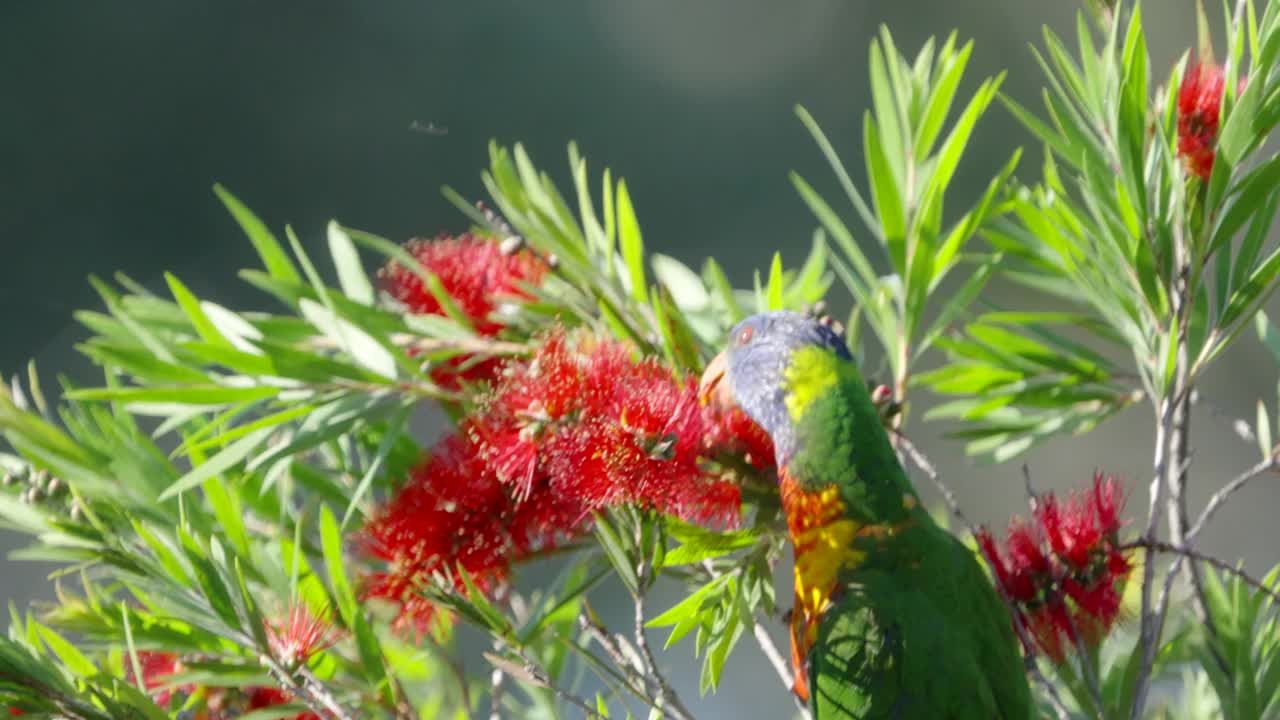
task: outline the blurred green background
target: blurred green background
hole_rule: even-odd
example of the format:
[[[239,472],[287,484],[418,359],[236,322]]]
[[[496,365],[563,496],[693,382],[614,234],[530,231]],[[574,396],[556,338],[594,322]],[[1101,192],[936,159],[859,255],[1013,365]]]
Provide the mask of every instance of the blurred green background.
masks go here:
[[[1002,0],[811,0],[791,3],[763,0],[532,2],[158,2],[101,3],[8,0],[0,5],[0,316],[0,371],[8,378],[34,356],[49,379],[56,371],[93,384],[95,371],[72,348],[85,333],[70,320],[73,309],[97,304],[84,278],[121,271],[153,287],[171,270],[201,296],[232,307],[271,307],[270,300],[236,280],[235,270],[256,264],[252,249],[209,190],[221,181],[275,228],[291,222],[309,246],[319,247],[328,218],[398,239],[466,226],[437,190],[444,183],[477,198],[489,139],[524,142],[540,165],[566,181],[565,144],[576,139],[595,171],[606,165],[628,178],[649,247],[695,264],[714,253],[740,285],[778,249],[793,263],[804,254],[815,223],[786,180],[792,168],[837,197],[828,169],[791,111],[794,103],[806,104],[853,167],[861,167],[861,115],[870,102],[865,67],[869,41],[883,22],[911,55],[926,37],[955,29],[977,43],[964,88],[973,89],[983,76],[1009,69],[1004,91],[1037,108],[1041,74],[1029,49],[1044,24],[1073,39],[1076,3]],[[1025,458],[1040,487],[1080,487],[1097,468],[1120,474],[1132,493],[1131,509],[1144,510],[1152,424],[1145,406],[1128,412],[1087,437],[1059,439]],[[1024,506],[1020,466],[974,466],[937,425],[915,422],[913,434],[958,491],[971,517],[998,525]],[[1280,505],[1280,486],[1265,479],[1232,501],[1204,537],[1209,550],[1262,571],[1278,558],[1271,516]],[[1251,338],[1237,345],[1201,389],[1226,414],[1251,418],[1259,396],[1274,404],[1277,368]],[[768,669],[745,643],[719,694],[700,703],[706,717],[779,717],[790,708]],[[1202,503],[1214,485],[1255,461],[1257,450],[1232,435],[1229,421],[1199,408],[1194,419],[1193,502]],[[981,123],[953,190],[955,201],[967,202],[1027,136],[998,104]],[[1145,10],[1154,66],[1161,75],[1194,40],[1192,0],[1149,2]],[[52,595],[41,567],[4,561],[0,566],[0,598],[22,603]],[[696,668],[684,644],[664,656],[686,696],[696,696]],[[1019,175],[1036,179],[1041,149],[1028,146]],[[1002,303],[1035,302],[1004,289]],[[0,534],[0,549],[9,550],[19,539]]]

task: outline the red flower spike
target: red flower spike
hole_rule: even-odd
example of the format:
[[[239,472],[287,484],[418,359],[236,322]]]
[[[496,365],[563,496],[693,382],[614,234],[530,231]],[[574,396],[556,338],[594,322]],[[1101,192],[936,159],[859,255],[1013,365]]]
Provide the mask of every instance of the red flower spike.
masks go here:
[[[452,302],[481,336],[495,336],[505,327],[490,316],[504,299],[527,300],[529,295],[521,286],[538,284],[547,272],[547,264],[525,249],[506,254],[495,238],[468,234],[455,237],[439,236],[433,241],[414,239],[405,245],[405,249],[417,259],[422,268],[432,273]],[[446,316],[445,310],[418,275],[404,266],[393,261],[378,272],[384,288],[412,313]],[[503,367],[502,358],[478,358],[464,355],[454,357],[431,370],[431,377],[436,383],[448,389],[460,389],[462,382],[491,382]]]
[[[290,607],[285,620],[274,624],[267,622],[266,629],[270,648],[273,656],[288,667],[294,667],[306,664],[314,654],[330,647],[338,638],[327,616],[319,618],[313,615],[305,605],[295,604]]]
[[[417,586],[437,573],[453,579],[459,588],[463,584],[455,569],[460,564],[484,590],[506,574],[510,541],[502,521],[512,505],[501,483],[479,458],[475,446],[459,435],[452,435],[439,442],[431,456],[412,470],[408,481],[394,499],[363,529],[362,538],[366,552],[385,563],[385,569],[366,578],[365,596],[388,600],[402,606],[396,624],[402,628],[412,626],[423,632],[429,625],[432,614],[430,604],[418,601]]]
[[[1063,661],[1065,648],[1074,648],[1078,640],[1090,646],[1099,643],[1119,618],[1123,585],[1133,567],[1118,542],[1123,496],[1116,480],[1096,474],[1090,489],[1063,502],[1051,494],[1039,498],[1030,524],[1016,518],[1009,527],[1003,553],[988,530],[979,531],[976,538],[982,551],[990,560],[997,578],[1027,629],[1036,649],[1057,663]]]
[[[288,704],[294,701],[293,696],[278,687],[252,687],[245,690],[248,711],[257,710]],[[310,711],[305,711],[294,716],[289,720],[321,720],[320,716]]]
[[[546,273],[547,265],[527,250],[504,254],[497,239],[472,234],[450,237],[442,234],[432,241],[417,239],[408,242],[404,248],[416,258],[423,268],[435,275],[444,291],[458,308],[472,323],[478,333],[488,336],[496,335],[504,326],[489,317],[503,298],[529,299],[527,293],[520,287],[522,283],[536,285]],[[445,315],[443,308],[418,275],[393,260],[379,274],[388,292],[412,312],[418,314]]]
[[[741,503],[738,485],[708,474],[701,464],[702,440],[711,430],[699,406],[693,377],[678,378],[656,359],[635,359],[629,345],[560,330],[548,334],[530,359],[510,362],[478,409],[460,423],[459,433],[442,440],[431,457],[412,470],[403,488],[362,532],[366,553],[385,564],[381,570],[365,578],[364,596],[388,600],[400,606],[396,626],[427,630],[434,610],[415,588],[442,578],[461,591],[460,565],[484,593],[504,583],[513,563],[587,531],[594,510],[634,503],[695,522],[732,526],[737,522]]]
[[[137,651],[137,658],[144,686],[150,691],[167,684],[166,677],[182,671],[178,656],[174,653],[151,651]],[[174,689],[187,693],[193,692],[194,686],[165,689],[151,694],[154,702],[161,707],[168,707]],[[136,682],[132,660],[126,656],[124,661],[126,678],[131,684]]]
[[[1215,156],[1217,137],[1219,129],[1221,106],[1225,80],[1222,66],[1193,61],[1188,63],[1181,81],[1177,100],[1178,114],[1178,152],[1183,157],[1190,172],[1204,179],[1210,177]],[[1241,78],[1238,91],[1243,91],[1246,78]]]
[[[728,453],[742,456],[745,461],[760,471],[769,472],[776,470],[775,453],[771,439],[766,432],[739,408],[733,408],[723,413],[709,405],[704,411],[703,421],[708,430],[705,442],[708,448],[718,448]]]

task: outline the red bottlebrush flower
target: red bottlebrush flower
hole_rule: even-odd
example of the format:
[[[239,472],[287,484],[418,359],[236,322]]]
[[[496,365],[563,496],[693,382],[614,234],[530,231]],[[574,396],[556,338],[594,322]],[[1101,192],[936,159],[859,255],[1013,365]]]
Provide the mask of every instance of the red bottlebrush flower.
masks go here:
[[[537,285],[548,270],[547,264],[525,248],[505,253],[500,243],[492,237],[465,234],[457,237],[440,236],[433,240],[415,239],[406,244],[406,250],[437,278],[444,292],[480,335],[495,336],[505,327],[490,316],[504,299],[529,299],[521,285]],[[393,261],[379,272],[384,288],[412,313],[445,316],[445,310],[420,277],[408,268]],[[462,382],[490,382],[503,365],[501,358],[477,358],[469,356],[457,356],[432,370],[432,379],[443,387],[457,389]]]
[[[1203,63],[1196,61],[1188,63],[1181,81],[1177,100],[1178,112],[1178,152],[1185,160],[1189,171],[1205,179],[1209,179],[1214,161],[1225,78],[1221,65]],[[1245,79],[1241,77],[1239,91],[1243,90]]]
[[[490,336],[500,331],[504,326],[489,317],[504,297],[526,299],[529,295],[520,287],[522,283],[537,284],[545,274],[547,265],[526,249],[520,249],[515,252],[504,252],[499,242],[491,237],[465,234],[457,237],[439,236],[434,240],[415,239],[406,244],[406,250],[418,260],[423,268],[435,275],[444,291],[480,334]],[[443,308],[417,274],[393,261],[379,273],[391,295],[417,314],[445,315]]]
[[[336,633],[327,616],[323,617],[315,617],[306,606],[301,604],[294,604],[290,608],[285,619],[277,623],[266,623],[266,630],[269,644],[273,657],[288,667],[294,667],[306,664],[314,654],[330,647],[337,639]]]
[[[708,427],[699,408],[693,378],[678,379],[655,359],[635,359],[626,345],[559,330],[549,333],[531,359],[511,362],[477,411],[462,421],[459,433],[443,440],[362,534],[365,550],[385,566],[365,579],[365,595],[399,603],[398,626],[425,630],[434,609],[414,588],[441,579],[462,590],[458,566],[466,570],[482,592],[490,592],[505,581],[512,563],[588,530],[593,510],[635,503],[696,522],[733,525],[740,510],[739,487],[702,469],[700,454]]]
[[[244,691],[247,704],[247,711],[258,710],[287,704],[293,702],[294,698],[288,693],[278,687],[251,687]],[[320,716],[310,711],[304,711],[294,716],[289,720],[321,720]]]
[[[1090,490],[1061,501],[1051,494],[1039,499],[1030,524],[1017,519],[1009,527],[1003,553],[987,529],[977,532],[978,543],[1037,648],[1055,662],[1062,662],[1065,648],[1074,647],[1077,638],[1088,645],[1100,642],[1119,617],[1123,585],[1133,567],[1118,540],[1123,499],[1115,479],[1096,474]]]
[[[495,389],[491,400],[468,424],[469,431],[502,481],[515,485],[519,499],[546,488],[553,496],[577,505],[579,518],[598,508],[628,503],[644,504],[689,520],[732,522],[737,513],[736,487],[708,477],[698,464],[704,437],[710,430],[702,416],[691,379],[677,380],[670,370],[654,359],[635,360],[626,344],[555,331],[527,363],[512,363]]]
[[[177,655],[173,653],[150,651],[138,651],[137,658],[144,686],[150,691],[167,684],[166,678],[183,670]],[[168,706],[172,696],[173,688],[151,693],[153,701],[162,708]],[[126,679],[132,683],[136,682],[133,663],[127,656],[124,661]],[[181,686],[178,690],[189,693],[195,688],[191,686]]]
[[[771,439],[766,432],[739,408],[733,408],[723,413],[710,406],[704,410],[704,421],[709,431],[705,440],[707,448],[715,448],[731,454],[739,455],[749,464],[759,470],[767,472],[776,470],[775,453]]]
[[[479,457],[476,446],[460,435],[448,436],[437,445],[430,457],[413,469],[405,486],[362,531],[365,551],[386,564],[385,569],[366,578],[365,596],[385,599],[402,605],[397,623],[401,627],[411,624],[424,631],[432,617],[432,608],[416,593],[416,587],[437,573],[453,579],[458,587],[463,586],[456,569],[460,564],[483,590],[505,575],[510,539],[503,522],[509,515],[513,504],[501,483]]]

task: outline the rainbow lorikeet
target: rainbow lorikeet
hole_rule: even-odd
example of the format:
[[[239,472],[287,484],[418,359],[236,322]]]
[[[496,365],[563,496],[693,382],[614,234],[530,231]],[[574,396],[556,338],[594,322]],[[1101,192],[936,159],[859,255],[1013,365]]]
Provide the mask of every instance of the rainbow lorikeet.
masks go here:
[[[1025,719],[1032,716],[1031,694],[1009,615],[974,554],[928,515],[899,461],[861,375],[842,338],[823,323],[798,313],[772,312],[749,317],[733,329],[728,348],[710,363],[699,387],[703,400],[727,408],[738,406],[772,438],[779,470],[780,492],[795,556],[795,602],[791,623],[792,655],[796,670],[795,692],[810,705],[817,720],[880,718]]]

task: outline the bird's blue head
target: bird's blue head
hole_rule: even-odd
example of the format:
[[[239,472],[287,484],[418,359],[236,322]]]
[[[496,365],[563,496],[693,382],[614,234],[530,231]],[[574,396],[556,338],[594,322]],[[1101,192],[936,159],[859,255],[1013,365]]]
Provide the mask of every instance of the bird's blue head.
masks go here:
[[[727,349],[710,362],[700,384],[700,396],[703,402],[726,408],[739,407],[772,437],[779,467],[785,466],[798,448],[796,424],[814,400],[836,389],[841,373],[853,370],[852,358],[844,339],[827,325],[811,317],[797,313],[777,311],[751,316],[735,326],[731,332]]]

